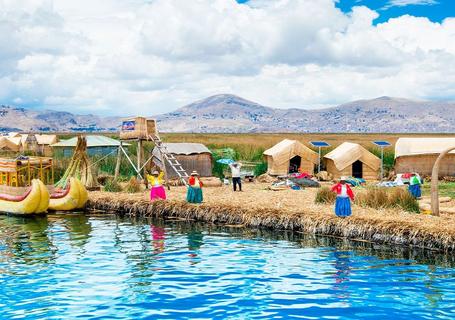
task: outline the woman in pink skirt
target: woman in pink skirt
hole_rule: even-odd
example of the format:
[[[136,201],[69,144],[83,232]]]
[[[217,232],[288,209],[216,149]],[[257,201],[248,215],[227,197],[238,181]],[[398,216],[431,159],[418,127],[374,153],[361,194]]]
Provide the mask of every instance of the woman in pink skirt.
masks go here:
[[[164,179],[163,181],[164,173],[164,172],[159,173],[158,171],[154,171],[151,175],[147,175],[147,179],[151,186],[150,197],[151,201],[158,200],[165,200],[166,198],[166,194],[165,189],[163,185]]]

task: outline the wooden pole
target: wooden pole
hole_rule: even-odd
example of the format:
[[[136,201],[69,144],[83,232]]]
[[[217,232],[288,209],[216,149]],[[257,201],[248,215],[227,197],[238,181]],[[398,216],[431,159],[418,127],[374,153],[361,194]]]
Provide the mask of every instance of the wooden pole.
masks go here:
[[[121,152],[122,145],[122,141],[120,141],[120,144],[118,148],[117,158],[115,170],[114,177],[115,181],[116,180],[118,179],[119,173],[121,162],[122,150]]]
[[[450,147],[452,148],[447,149],[441,153],[438,157],[435,162],[432,170],[431,185],[431,205],[432,215],[437,216],[439,216],[439,196],[438,189],[439,169],[440,163],[443,158],[451,151],[455,150],[455,147]]]
[[[142,151],[143,146],[142,143],[142,139],[138,139],[137,150],[137,160],[138,178],[142,177],[141,176],[141,169],[142,157],[143,149]]]

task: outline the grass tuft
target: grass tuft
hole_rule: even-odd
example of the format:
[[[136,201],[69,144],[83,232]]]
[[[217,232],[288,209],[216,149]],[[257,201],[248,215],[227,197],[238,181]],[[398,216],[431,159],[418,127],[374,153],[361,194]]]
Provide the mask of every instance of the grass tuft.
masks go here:
[[[315,200],[315,203],[320,204],[333,204],[335,201],[336,197],[336,193],[335,193],[328,187],[321,187],[317,192]]]

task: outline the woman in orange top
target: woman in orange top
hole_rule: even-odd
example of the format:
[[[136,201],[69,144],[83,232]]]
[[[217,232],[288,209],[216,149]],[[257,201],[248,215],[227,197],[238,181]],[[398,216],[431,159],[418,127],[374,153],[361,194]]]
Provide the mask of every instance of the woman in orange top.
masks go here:
[[[193,171],[190,178],[189,179],[188,184],[189,184],[187,192],[187,201],[190,203],[202,203],[203,199],[202,189],[203,183],[199,180],[199,176],[197,172]]]

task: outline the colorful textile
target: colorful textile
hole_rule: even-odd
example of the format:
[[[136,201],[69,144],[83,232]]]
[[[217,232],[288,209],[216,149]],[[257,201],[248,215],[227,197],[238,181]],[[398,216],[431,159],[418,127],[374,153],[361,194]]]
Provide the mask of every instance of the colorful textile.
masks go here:
[[[199,179],[198,177],[192,176],[191,176],[188,181],[189,185],[193,187],[200,188],[204,185],[203,184]]]
[[[200,187],[195,187],[189,186],[187,192],[187,199],[186,197],[187,202],[192,203],[202,203],[203,199],[203,195],[202,190]]]
[[[342,185],[341,183],[337,183],[330,189],[338,195],[340,195],[342,191]],[[346,188],[346,192],[349,198],[353,201],[354,199],[354,194],[351,188],[348,184],[345,184]]]
[[[408,190],[414,198],[420,198],[421,196],[421,191],[420,184],[410,184],[408,188]]]
[[[157,186],[162,185],[164,181],[163,176],[164,178],[164,172],[162,172],[157,176],[159,177],[156,177],[152,175],[147,175],[147,179],[151,186]]]
[[[351,205],[349,197],[338,197],[336,198],[335,207],[335,214],[339,217],[345,217],[350,216],[352,212],[351,209]]]
[[[151,190],[150,191],[150,199],[151,201],[158,200],[164,200],[166,199],[166,195],[165,188],[161,185],[157,186],[152,186]]]
[[[291,174],[292,177],[298,179],[311,179],[312,177],[313,176],[305,172],[298,172],[300,173]]]
[[[421,180],[420,180],[419,176],[416,175],[411,177],[409,182],[411,186],[412,185],[421,184]]]

